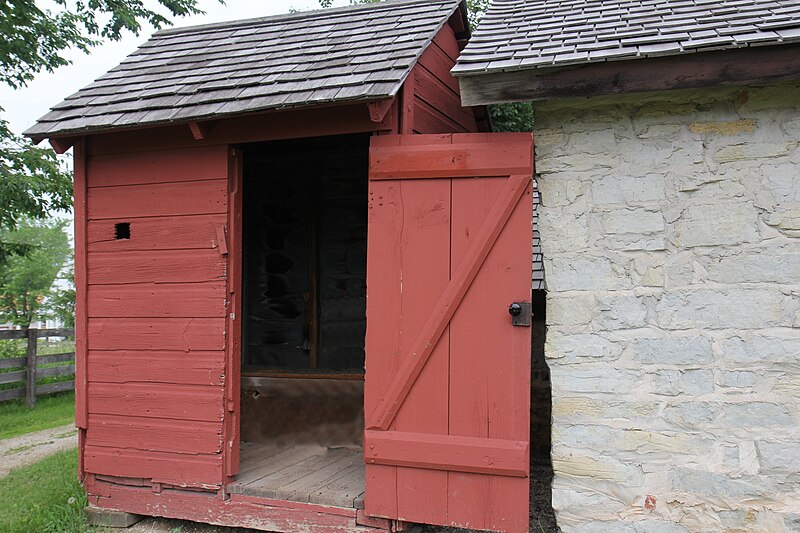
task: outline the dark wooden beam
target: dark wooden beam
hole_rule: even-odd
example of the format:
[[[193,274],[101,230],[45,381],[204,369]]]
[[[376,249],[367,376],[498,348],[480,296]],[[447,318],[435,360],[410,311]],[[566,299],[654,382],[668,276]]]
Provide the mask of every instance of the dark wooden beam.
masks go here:
[[[208,124],[194,121],[190,121],[188,125],[194,139],[198,141],[203,140],[207,137],[208,131]]]
[[[60,155],[63,154],[73,146],[78,139],[74,137],[65,137],[63,138],[52,138],[48,140],[50,144],[56,153]]]
[[[510,72],[461,76],[459,80],[463,105],[468,106],[524,101],[538,101],[562,98],[580,97],[718,86],[772,83],[800,80],[800,44],[767,46],[720,51],[689,53],[666,57],[633,59],[557,67],[549,67]]]
[[[370,119],[374,122],[379,124],[383,122],[384,119],[394,103],[396,97],[386,99],[367,103]]]

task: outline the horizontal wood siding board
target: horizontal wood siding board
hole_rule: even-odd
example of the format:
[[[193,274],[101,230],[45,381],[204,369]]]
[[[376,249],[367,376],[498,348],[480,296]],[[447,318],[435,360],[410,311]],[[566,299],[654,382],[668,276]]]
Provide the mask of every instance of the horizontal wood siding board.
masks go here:
[[[88,350],[131,350],[204,351],[213,351],[224,350],[224,336],[225,320],[221,318],[93,318],[88,320]]]
[[[88,366],[91,383],[155,383],[220,386],[223,385],[225,372],[223,352],[144,351],[106,351],[90,350]]]
[[[180,486],[197,487],[213,489],[219,487],[222,468],[222,454],[197,456],[151,451],[146,451],[92,446],[87,444],[84,453],[85,472],[133,478],[146,478],[156,482],[166,483]],[[153,489],[147,489],[151,494]]]
[[[435,37],[433,41],[433,45],[441,49],[454,64],[460,54],[460,50],[455,31],[452,26],[448,24],[443,27]]]
[[[369,464],[377,464],[450,471],[517,477],[525,477],[529,475],[529,446],[527,442],[445,435],[366,430],[365,435],[365,461]]]
[[[225,281],[198,283],[148,283],[124,285],[89,285],[87,298],[88,316],[92,318],[107,317],[117,317],[142,318],[159,317],[192,318],[225,317]]]
[[[458,123],[450,117],[426,102],[418,99],[415,103],[415,109],[414,113],[415,123],[415,131],[422,134],[431,133],[440,133],[467,132],[469,130]]]
[[[461,107],[459,96],[451,91],[437,78],[424,68],[417,68],[415,72],[414,82],[415,86],[415,94],[418,99],[428,104],[429,108],[447,117],[457,124],[463,132],[474,131],[477,127],[472,111]]]
[[[56,354],[41,356],[37,356],[37,365],[56,363],[71,361],[75,360],[75,352],[71,352],[67,353]]]
[[[122,384],[111,384],[90,382],[88,388],[89,414],[117,415],[126,417],[157,418],[179,421],[184,420],[214,422],[221,424],[223,409],[223,395],[220,387],[192,385],[126,383]]]
[[[221,453],[222,448],[221,424],[215,422],[207,422],[148,418],[94,414],[90,413],[86,441],[91,446],[142,450],[194,455],[204,455]]]
[[[459,94],[459,84],[457,79],[450,74],[450,69],[454,66],[455,62],[443,51],[441,47],[435,45],[429,46],[426,50],[420,57],[418,64],[423,66],[433,75],[444,83],[453,94]]]
[[[0,359],[0,369],[17,368],[26,366],[27,361],[27,357],[16,357],[18,358]]]
[[[27,373],[26,370],[11,372],[0,374],[0,384],[15,383],[13,382],[25,381]]]
[[[226,215],[221,214],[151,217],[136,218],[126,217],[114,219],[93,220],[88,223],[87,236],[89,252],[148,250],[218,249],[217,229],[226,225]],[[115,239],[115,227],[117,223],[129,223],[131,237],[127,239]]]
[[[204,181],[169,183],[156,183],[152,184],[93,188],[88,191],[88,220],[111,219],[120,219],[128,217],[147,217],[227,213],[227,180],[215,179]]]
[[[225,258],[214,250],[161,250],[157,251],[99,252],[89,254],[88,285],[111,285],[149,283],[193,283],[223,281],[225,274]],[[220,300],[220,306],[225,303]]]
[[[97,155],[89,158],[87,166],[89,178],[88,188],[125,185],[207,180],[214,179],[226,179],[227,175],[226,146],[208,146],[206,147],[163,150],[151,150],[147,152],[134,152],[109,155]]]
[[[233,495],[228,499],[217,498],[216,494],[191,491],[165,490],[158,494],[154,493],[150,487],[134,487],[89,480],[86,485],[90,498],[90,503],[104,507],[142,515],[182,519],[224,526],[240,527],[244,526],[266,531],[301,531],[305,533],[378,533],[375,528],[357,526],[354,512],[345,514],[339,509],[318,505],[279,501]]]
[[[36,390],[37,395],[68,391],[70,390],[74,390],[75,386],[75,380],[69,380],[71,381],[66,381],[46,384],[42,385],[37,385]]]
[[[489,145],[483,143],[438,146],[403,146],[386,149],[373,145],[370,156],[370,180],[390,179],[501,176],[512,174],[530,175],[532,171],[532,159],[530,153],[530,141],[522,143],[500,143]]]

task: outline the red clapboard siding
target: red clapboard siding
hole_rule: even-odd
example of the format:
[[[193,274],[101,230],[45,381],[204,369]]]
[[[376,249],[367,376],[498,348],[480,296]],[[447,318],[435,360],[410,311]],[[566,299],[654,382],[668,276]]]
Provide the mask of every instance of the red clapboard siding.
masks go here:
[[[459,94],[459,89],[458,82],[450,72],[455,63],[440,47],[435,45],[428,47],[421,56],[418,64],[424,67],[434,76],[438,79],[454,94]],[[414,69],[419,71],[419,68]]]
[[[88,284],[93,285],[109,284],[164,283],[190,283],[207,282],[223,280],[225,275],[225,258],[215,250],[173,250],[117,252],[96,252],[89,255]],[[220,305],[224,305],[224,300],[220,300]]]
[[[139,382],[206,385],[222,386],[224,381],[224,353],[194,351],[190,353],[182,352],[152,351],[126,351],[122,350],[108,351],[91,350],[89,358],[88,370],[93,382],[118,383],[132,383]]]
[[[166,419],[217,422],[221,421],[223,409],[223,393],[220,387],[194,385],[157,384],[111,384],[90,382],[88,389],[89,413],[135,417],[160,418]]]
[[[462,107],[458,95],[453,93],[437,78],[424,68],[417,68],[415,72],[414,82],[415,86],[415,93],[418,99],[427,104],[424,108],[432,113],[437,113],[450,119],[455,125],[455,129],[466,132],[476,130],[477,125],[471,111]]]
[[[155,183],[155,184],[92,188],[88,192],[88,216],[90,220],[131,217],[143,217],[181,215],[192,215],[218,213],[225,213],[227,208],[227,180],[215,180],[175,183]]]
[[[90,158],[88,164],[90,176],[89,187],[100,187],[124,185],[217,179],[227,179],[227,146],[210,147],[126,153],[110,155],[95,155]]]
[[[220,453],[222,446],[221,426],[215,422],[183,421],[133,417],[129,416],[99,415],[91,414],[89,418],[89,427],[86,439],[87,445],[117,448],[121,448],[195,455]]]
[[[469,130],[458,123],[451,117],[443,113],[426,102],[419,99],[415,101],[414,118],[414,132],[421,133],[427,134],[434,133],[466,132]]]
[[[161,452],[98,447],[87,445],[85,449],[85,470],[90,473],[135,478],[146,478],[158,482],[193,487],[216,488],[221,484],[222,454],[194,456]]]
[[[220,302],[224,302],[226,289],[224,281],[197,283],[156,284],[152,283],[124,285],[89,285],[88,290],[88,317],[134,317],[138,318],[157,317],[195,318],[204,317],[224,317],[226,313]]]
[[[89,252],[108,251],[201,249],[218,248],[217,229],[224,226],[227,222],[225,214],[144,218],[107,219],[90,221],[87,230],[88,246]],[[120,222],[130,224],[131,239],[115,239],[115,224]]]
[[[93,350],[170,350],[190,352],[195,350],[222,351],[225,347],[224,336],[225,320],[221,318],[91,318],[88,325],[88,349]]]

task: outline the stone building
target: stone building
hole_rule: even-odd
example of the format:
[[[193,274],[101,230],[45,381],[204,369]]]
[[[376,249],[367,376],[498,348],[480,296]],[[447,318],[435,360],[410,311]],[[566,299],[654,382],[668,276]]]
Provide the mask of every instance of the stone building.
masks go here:
[[[547,294],[547,336],[545,352],[552,376],[552,500],[560,528],[569,533],[800,532],[800,50],[800,4],[793,0],[691,1],[561,0],[495,0],[455,67],[465,105],[534,100],[535,163],[541,197],[540,224]]]

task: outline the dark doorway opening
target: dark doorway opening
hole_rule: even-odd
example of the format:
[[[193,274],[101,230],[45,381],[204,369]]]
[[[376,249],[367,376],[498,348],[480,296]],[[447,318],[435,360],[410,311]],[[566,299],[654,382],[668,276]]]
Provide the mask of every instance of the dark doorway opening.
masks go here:
[[[351,508],[362,506],[364,489],[363,435],[364,347],[366,324],[366,270],[369,134],[274,141],[243,146],[243,277],[241,415],[240,421],[241,453],[239,475],[227,488],[230,493]]]

